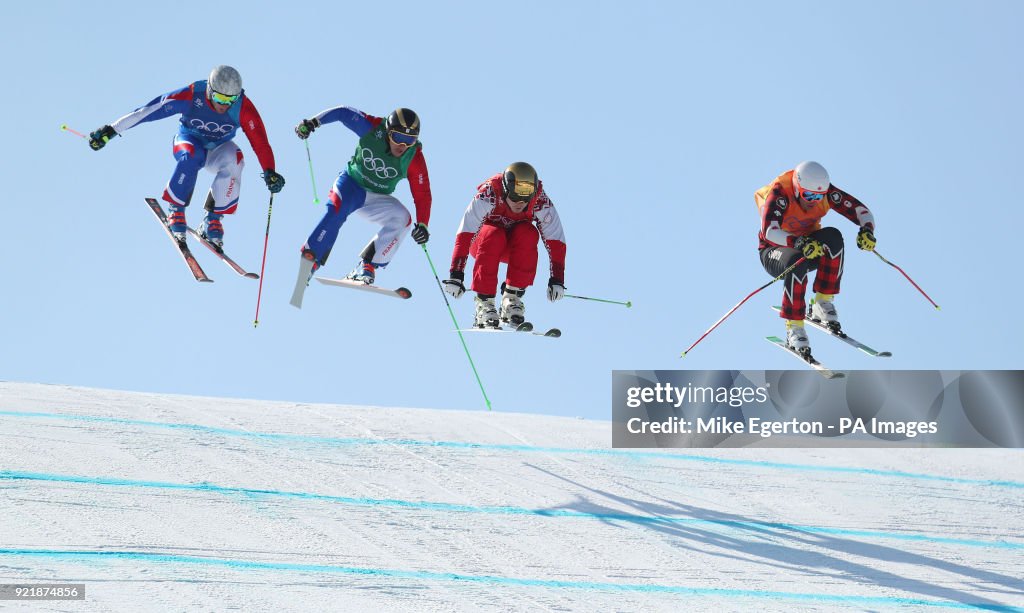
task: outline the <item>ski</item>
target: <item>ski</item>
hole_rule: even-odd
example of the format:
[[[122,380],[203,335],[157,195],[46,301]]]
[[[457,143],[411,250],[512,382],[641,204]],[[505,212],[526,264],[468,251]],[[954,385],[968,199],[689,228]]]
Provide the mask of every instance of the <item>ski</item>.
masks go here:
[[[530,333],[533,335],[543,336],[553,338],[557,338],[561,336],[561,331],[555,327],[542,332],[534,330],[534,325],[530,322],[525,322],[516,327],[510,324],[505,324],[497,328],[475,327],[455,330],[459,332],[507,332]]]
[[[316,280],[323,284],[360,290],[405,299],[411,298],[411,291],[406,288],[402,287],[395,289],[382,288],[371,284],[367,284],[349,279],[333,279],[320,277],[316,277]]]
[[[290,302],[291,305],[301,310],[304,293],[312,277],[314,270],[314,261],[301,256],[300,261],[300,266],[296,282]]]
[[[253,272],[248,272],[223,252],[223,250],[200,235],[197,230],[190,227],[188,229],[190,234],[227,264],[231,268],[237,273],[245,278],[258,279],[259,275]]]
[[[185,242],[181,241],[174,237],[169,228],[167,216],[161,204],[155,198],[146,198],[145,200],[163,228],[168,237],[172,240],[189,269],[192,273],[197,281],[204,282],[213,282],[202,269],[198,262]]]
[[[505,324],[506,327],[510,329],[510,331],[525,332],[529,332],[534,335],[543,336],[554,338],[557,338],[561,336],[561,331],[557,328],[551,328],[546,331],[535,330],[534,324],[531,322],[525,322],[517,326],[510,324]]]
[[[839,378],[844,378],[845,374],[840,372],[831,370],[812,357],[806,357],[793,349],[783,340],[775,336],[769,336],[765,339],[798,358],[802,362],[812,367],[823,376],[828,379]]]
[[[828,326],[816,319],[811,318],[809,315],[805,318],[805,322],[833,337],[838,339],[860,350],[866,354],[873,357],[891,357],[892,353],[888,351],[878,351],[860,342],[841,331],[837,332],[832,331]],[[773,310],[780,312],[781,306],[772,306]]]
[[[516,326],[509,323],[504,323],[497,327],[481,327],[473,326],[469,328],[456,330],[454,331],[467,332],[523,332],[527,333],[532,332],[534,327],[532,323],[528,322],[525,322]]]

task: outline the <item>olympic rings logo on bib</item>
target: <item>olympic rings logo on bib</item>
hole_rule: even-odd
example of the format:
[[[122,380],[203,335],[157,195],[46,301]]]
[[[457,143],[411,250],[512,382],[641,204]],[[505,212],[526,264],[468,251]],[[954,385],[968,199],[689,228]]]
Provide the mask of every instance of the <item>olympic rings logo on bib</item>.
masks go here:
[[[219,124],[215,122],[205,122],[196,118],[192,118],[189,123],[190,127],[207,132],[215,134],[226,134],[231,132],[236,126],[232,124]]]
[[[364,168],[374,172],[379,179],[395,179],[399,174],[397,169],[390,167],[380,158],[375,157],[371,149],[365,147],[360,150]]]

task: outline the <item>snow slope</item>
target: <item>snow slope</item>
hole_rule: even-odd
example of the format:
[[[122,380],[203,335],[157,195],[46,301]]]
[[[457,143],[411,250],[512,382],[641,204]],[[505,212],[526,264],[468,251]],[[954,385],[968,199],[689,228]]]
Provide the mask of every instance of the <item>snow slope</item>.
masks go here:
[[[1024,610],[1024,453],[1004,450],[771,449],[658,451],[611,450],[609,423],[520,414],[295,404],[148,394],[0,382],[0,582],[85,582],[87,601],[46,603],[31,610],[115,610],[567,611],[922,610],[963,609]]]

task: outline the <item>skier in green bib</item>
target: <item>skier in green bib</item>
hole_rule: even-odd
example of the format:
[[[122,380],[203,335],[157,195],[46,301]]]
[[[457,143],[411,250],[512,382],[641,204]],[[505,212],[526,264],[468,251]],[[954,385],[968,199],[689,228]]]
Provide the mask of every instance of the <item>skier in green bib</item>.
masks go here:
[[[387,118],[375,117],[349,107],[342,106],[323,111],[311,119],[305,119],[294,129],[300,139],[307,139],[312,132],[323,124],[341,122],[360,137],[353,156],[332,186],[326,205],[326,212],[302,248],[302,258],[313,263],[314,271],[325,264],[343,223],[353,213],[382,227],[361,253],[359,262],[347,278],[367,284],[373,284],[378,270],[385,267],[392,260],[408,229],[412,225],[411,235],[418,244],[425,244],[429,238],[428,226],[432,200],[428,172],[419,137],[420,121],[415,112],[406,108],[396,109]],[[416,224],[407,208],[392,194],[401,179],[408,179],[416,210]]]

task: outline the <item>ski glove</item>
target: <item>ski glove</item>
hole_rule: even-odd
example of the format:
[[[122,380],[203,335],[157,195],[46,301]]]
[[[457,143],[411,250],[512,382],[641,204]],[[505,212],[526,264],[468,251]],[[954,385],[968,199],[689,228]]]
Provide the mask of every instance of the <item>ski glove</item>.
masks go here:
[[[422,245],[428,242],[429,238],[429,232],[426,224],[421,223],[417,223],[410,234],[417,244]]]
[[[295,128],[295,132],[299,138],[304,140],[308,138],[315,129],[320,126],[320,121],[315,118],[313,119],[303,119],[301,123]]]
[[[869,251],[873,251],[876,244],[876,240],[871,230],[867,228],[862,227],[858,233],[856,241],[857,246],[862,250]]]
[[[89,145],[93,150],[97,151],[103,148],[108,141],[115,136],[117,136],[117,132],[109,125],[104,125],[99,129],[89,134]]]
[[[793,247],[802,252],[803,256],[808,260],[815,260],[825,253],[821,242],[808,236],[800,236],[795,242]]]
[[[562,299],[565,294],[565,288],[562,280],[553,277],[549,279],[547,291],[548,300],[553,302]]]
[[[457,299],[461,297],[465,292],[465,288],[463,283],[464,279],[464,272],[458,271],[450,271],[450,278],[442,282],[443,290]]]
[[[272,169],[267,169],[262,175],[270,192],[275,194],[281,191],[285,183],[285,180],[283,176],[277,173]]]

